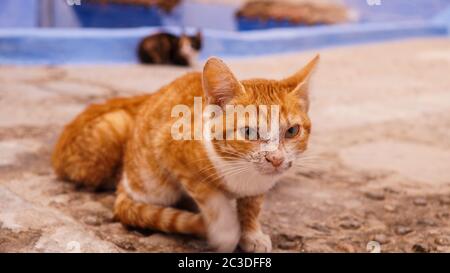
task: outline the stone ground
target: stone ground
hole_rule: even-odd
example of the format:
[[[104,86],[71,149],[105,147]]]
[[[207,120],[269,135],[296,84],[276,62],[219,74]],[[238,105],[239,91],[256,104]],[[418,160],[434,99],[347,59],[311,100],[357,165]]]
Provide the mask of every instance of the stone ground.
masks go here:
[[[450,39],[421,39],[405,41],[321,50],[322,62],[315,79],[312,95],[313,132],[308,164],[286,176],[268,196],[262,218],[264,230],[271,235],[275,252],[367,252],[367,243],[374,240],[380,243],[382,252],[450,252]],[[179,68],[130,66],[96,66],[0,67],[0,252],[140,252],[205,251],[205,243],[193,238],[126,229],[112,219],[113,192],[91,193],[56,180],[49,163],[52,147],[62,127],[88,104],[119,95],[128,95],[153,91],[188,70]],[[314,51],[274,56],[227,61],[240,78],[259,77],[282,78],[303,65]]]

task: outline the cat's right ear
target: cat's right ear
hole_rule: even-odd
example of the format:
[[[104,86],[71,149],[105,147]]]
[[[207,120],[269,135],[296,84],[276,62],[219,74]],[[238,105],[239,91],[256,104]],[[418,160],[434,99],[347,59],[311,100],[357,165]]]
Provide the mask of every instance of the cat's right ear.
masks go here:
[[[203,70],[202,80],[204,93],[208,103],[211,104],[215,104],[223,107],[238,94],[243,91],[243,87],[223,61],[215,57],[211,57],[206,63]]]
[[[310,62],[299,71],[293,75],[281,81],[287,85],[291,88],[291,92],[297,95],[300,99],[301,104],[306,112],[308,111],[309,107],[309,96],[308,92],[310,79],[312,74],[317,66],[321,55],[316,55]]]
[[[196,33],[195,35],[196,39],[197,39],[201,41],[202,39],[202,35],[203,37],[202,31],[199,29]]]

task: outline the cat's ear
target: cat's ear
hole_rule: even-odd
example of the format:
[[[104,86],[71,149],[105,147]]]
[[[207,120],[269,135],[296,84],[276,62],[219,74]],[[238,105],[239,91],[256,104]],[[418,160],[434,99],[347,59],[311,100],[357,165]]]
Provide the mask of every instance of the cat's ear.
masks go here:
[[[222,107],[226,107],[224,106],[237,95],[244,90],[242,85],[236,78],[231,71],[226,65],[223,61],[215,57],[211,57],[206,63],[203,70],[202,80],[203,84],[203,89],[207,100],[209,104],[216,104]]]
[[[202,39],[202,33],[201,29],[198,29],[195,35],[195,38],[199,40],[200,42]]]
[[[187,37],[186,27],[184,25],[181,29],[181,33],[180,33],[179,37]]]
[[[308,83],[310,78],[318,63],[320,58],[320,54],[317,54],[312,60],[301,69],[291,76],[281,81],[286,84],[290,86],[294,89],[297,87],[304,85]]]
[[[290,93],[294,93],[299,96],[302,105],[306,112],[308,111],[309,105],[308,90],[311,76],[315,70],[320,59],[320,55],[318,54],[306,65],[301,69],[293,75],[281,81],[290,87],[291,89]]]

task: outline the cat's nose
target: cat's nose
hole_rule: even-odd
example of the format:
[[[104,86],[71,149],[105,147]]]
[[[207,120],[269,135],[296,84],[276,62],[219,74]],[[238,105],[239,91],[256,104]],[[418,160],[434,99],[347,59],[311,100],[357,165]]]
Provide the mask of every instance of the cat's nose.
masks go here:
[[[284,159],[284,157],[279,155],[272,155],[270,154],[265,156],[266,160],[271,163],[274,167],[278,167],[279,166],[283,163]]]

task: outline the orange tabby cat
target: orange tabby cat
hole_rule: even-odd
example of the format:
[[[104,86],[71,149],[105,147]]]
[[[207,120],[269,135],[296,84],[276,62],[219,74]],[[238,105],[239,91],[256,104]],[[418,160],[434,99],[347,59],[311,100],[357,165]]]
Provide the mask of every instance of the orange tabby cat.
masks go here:
[[[245,252],[267,252],[272,250],[270,237],[263,233],[258,220],[264,194],[275,185],[278,177],[292,166],[306,148],[311,126],[308,116],[308,83],[311,73],[319,60],[318,55],[302,69],[290,77],[280,81],[259,79],[239,81],[222,61],[216,58],[209,59],[204,67],[203,73],[188,73],[151,95],[111,100],[104,104],[90,106],[65,128],[57,144],[52,158],[54,169],[60,178],[95,188],[114,185],[120,177],[114,211],[116,219],[128,226],[195,235],[207,238],[211,246],[221,252],[232,252],[239,245]],[[190,110],[194,110],[194,97],[200,97],[203,105],[218,105],[225,110],[225,105],[279,105],[279,130],[274,137],[279,139],[276,148],[271,150],[260,150],[260,144],[271,140],[266,138],[231,140],[226,139],[175,140],[171,131],[173,125],[178,119],[170,114],[176,105],[186,105]],[[190,211],[175,208],[175,203],[187,197],[196,202],[197,210]],[[235,128],[233,132],[246,134],[259,128],[250,128],[247,123],[246,128]],[[223,116],[205,117],[205,126],[214,119],[227,119]],[[223,135],[229,133],[223,129]]]

